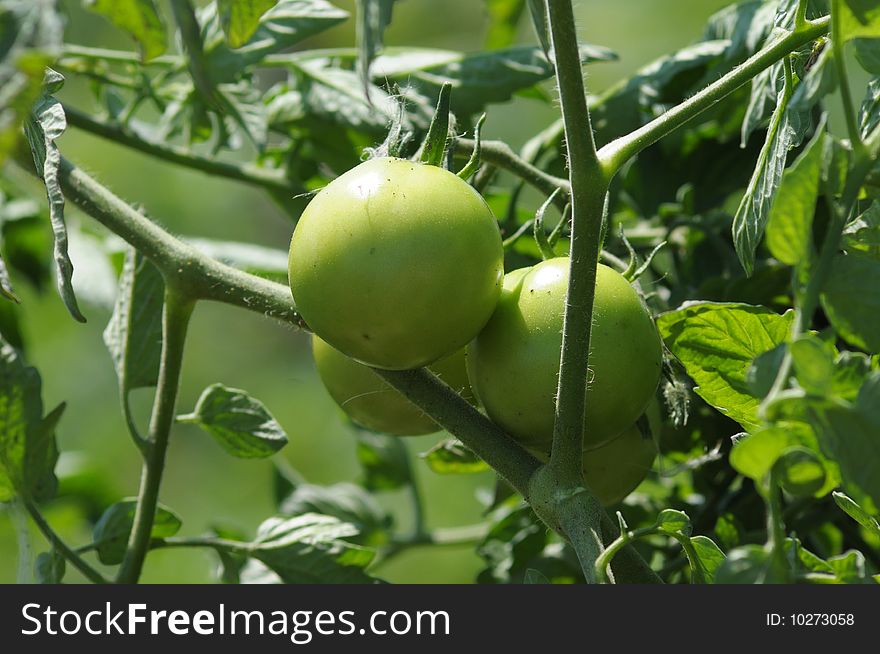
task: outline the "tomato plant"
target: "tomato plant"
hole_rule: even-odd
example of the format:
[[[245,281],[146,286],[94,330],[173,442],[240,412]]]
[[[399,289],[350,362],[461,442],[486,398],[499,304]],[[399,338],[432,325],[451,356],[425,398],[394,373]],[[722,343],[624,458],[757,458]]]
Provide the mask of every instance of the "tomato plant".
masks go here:
[[[488,0],[485,48],[461,22],[474,2],[359,0],[351,12],[328,0],[127,0],[119,2],[0,0],[0,572],[0,580],[130,582],[163,580],[360,583],[473,578],[482,583],[874,583],[880,580],[880,340],[880,8],[865,0],[743,0],[710,14],[706,3],[635,3],[618,53],[589,41],[602,38],[600,9],[566,0]],[[644,24],[680,47],[651,62],[640,62],[629,25]],[[163,578],[156,550],[206,549],[221,565],[179,565]],[[440,545],[456,544],[471,567],[441,562]],[[268,460],[233,473],[225,457]],[[412,567],[387,565],[403,552],[425,558]],[[698,16],[707,21],[701,34],[683,26]],[[266,514],[253,530],[258,490]],[[220,447],[191,438],[198,427]],[[421,440],[393,436],[444,431]],[[231,516],[226,526],[204,516]]]

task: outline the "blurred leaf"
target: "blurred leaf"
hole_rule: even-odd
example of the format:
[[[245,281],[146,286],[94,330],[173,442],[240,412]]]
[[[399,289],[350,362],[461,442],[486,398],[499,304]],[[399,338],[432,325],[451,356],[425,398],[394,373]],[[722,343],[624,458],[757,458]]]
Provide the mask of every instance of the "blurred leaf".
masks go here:
[[[16,495],[26,499],[42,500],[53,497],[58,486],[54,471],[58,456],[55,434],[55,429],[64,409],[63,403],[44,418],[41,394],[41,379],[36,369],[26,366],[14,348],[4,341],[0,341],[0,502],[10,501]]]
[[[10,269],[25,277],[36,289],[41,291],[52,277],[52,262],[51,258],[52,236],[49,226],[48,212],[37,202],[28,198],[12,196],[5,198],[0,193],[0,228],[4,258]]]
[[[788,351],[787,344],[781,344],[755,358],[749,366],[746,376],[746,384],[752,395],[763,398],[767,396],[772,388],[782,363]]]
[[[381,491],[394,490],[403,486],[413,483],[407,449],[400,438],[396,437],[359,430],[356,435],[357,441],[357,457],[364,471],[365,479],[363,483],[366,488],[373,491]]]
[[[144,61],[149,61],[165,52],[167,39],[166,30],[154,0],[86,0],[86,6],[94,12],[103,15],[119,28],[129,33],[138,43]]]
[[[104,245],[104,241],[75,227],[69,231],[69,256],[76,272],[72,280],[73,287],[78,298],[88,304],[112,311],[115,304],[117,289],[117,276],[108,252]]]
[[[96,545],[96,550],[99,560],[106,565],[116,565],[122,562],[125,554],[130,533],[133,527],[137,501],[133,499],[124,499],[108,507],[93,528],[93,540]],[[157,508],[150,538],[159,539],[174,536],[182,526],[180,518],[168,508],[160,504]]]
[[[356,32],[358,53],[358,73],[363,89],[368,96],[367,101],[371,92],[370,75],[370,69],[376,55],[383,47],[384,31],[391,22],[393,9],[395,0],[357,0],[357,28]]]
[[[287,519],[273,516],[260,525],[256,539],[250,546],[249,553],[276,573],[284,583],[311,583],[330,584],[373,583],[377,582],[363,570],[374,558],[374,551],[352,544],[347,540],[359,534],[357,528],[330,516],[308,514]]]
[[[773,255],[787,265],[804,267],[809,265],[813,252],[812,230],[813,218],[815,214],[824,149],[824,124],[817,131],[816,135],[804,151],[783,174],[778,193],[770,211],[766,231],[767,245]]]
[[[844,230],[843,235],[844,248],[848,251],[860,251],[870,255],[876,259],[880,260],[880,202],[876,201],[870,205],[868,209],[857,218],[848,224]]]
[[[5,299],[17,303],[21,302],[14,292],[6,265],[1,256],[0,259],[0,294]]]
[[[552,583],[544,574],[537,570],[530,568],[526,570],[524,577],[524,584],[531,584],[548,585]]]
[[[823,288],[821,299],[822,305],[831,323],[842,338],[851,344],[872,353],[880,353],[880,296],[876,291],[880,282],[880,259],[858,252],[852,252],[848,254],[837,254],[833,260],[830,274]]]
[[[855,57],[865,70],[873,75],[880,75],[880,40],[857,38],[854,42]]]
[[[286,250],[276,249],[248,243],[222,241],[200,238],[188,238],[187,242],[203,253],[227,265],[252,274],[276,280],[287,280],[288,270],[288,254]]]
[[[44,584],[60,584],[66,572],[66,561],[63,555],[53,549],[52,551],[40,553],[35,560],[35,576],[37,583]]]
[[[698,385],[694,391],[722,413],[735,420],[747,429],[759,426],[757,409],[761,399],[753,394],[746,380],[751,363],[758,356],[772,349],[786,340],[790,331],[793,311],[781,316],[765,308],[741,304],[696,302],[686,304],[674,311],[659,315],[657,324],[665,343],[685,367],[688,374]]]
[[[771,568],[770,554],[765,548],[759,545],[748,545],[736,548],[727,553],[727,557],[716,570],[714,580],[715,584],[748,584],[773,583]]]
[[[880,122],[880,77],[873,77],[868,84],[866,95],[860,108],[859,117],[860,131],[862,138],[867,138]]]
[[[212,436],[230,454],[239,458],[265,458],[276,453],[288,443],[287,434],[261,402],[253,398],[244,391],[226,387],[218,383],[210,386],[202,393],[192,414],[177,417],[178,421],[197,424]]]
[[[548,61],[552,61],[553,57],[551,40],[546,13],[546,7],[545,0],[527,0],[527,3],[535,33],[542,47],[542,49]]]
[[[827,395],[830,391],[835,373],[835,360],[836,352],[833,345],[824,341],[812,334],[802,334],[789,345],[795,375],[800,386],[808,393],[821,396]]]
[[[243,568],[247,565],[248,561],[247,555],[243,551],[224,548],[215,548],[216,554],[220,560],[220,564],[217,575],[221,583],[230,584],[237,584],[242,583],[241,577]],[[245,538],[244,534],[236,529],[215,526],[210,529],[210,535],[220,539],[243,542]]]
[[[532,46],[515,46],[507,49],[467,54],[451,51],[428,49],[401,49],[389,50],[375,60],[372,70],[373,78],[393,81],[400,84],[405,94],[415,92],[423,98],[437,98],[444,82],[452,82],[452,111],[461,118],[480,113],[487,104],[506,102],[515,94],[551,77],[554,70],[540,48]],[[584,64],[613,60],[617,57],[610,50],[598,46],[581,45],[581,58]]]
[[[491,468],[457,439],[445,439],[421,455],[433,472],[440,474],[465,474],[485,471]]]
[[[507,583],[530,568],[538,568],[533,562],[544,550],[547,544],[547,530],[534,515],[530,507],[521,505],[514,507],[504,505],[493,512],[494,523],[489,532],[478,547],[477,552],[486,563],[486,568],[480,573],[478,581],[482,583]]]
[[[775,477],[781,488],[794,497],[808,497],[821,493],[826,486],[827,477],[824,464],[818,455],[811,450],[801,447],[788,448],[773,465]]]
[[[485,0],[490,21],[488,30],[485,40],[485,48],[490,50],[508,47],[516,41],[519,23],[527,4],[526,0]]]
[[[380,135],[386,131],[397,110],[396,105],[390,96],[377,86],[371,85],[369,101],[355,73],[326,65],[321,60],[290,67],[293,77],[292,83],[278,86],[268,95],[268,120],[273,127],[297,124],[312,116],[318,117],[338,126]]]
[[[328,486],[322,486],[310,484],[301,484],[280,504],[279,512],[282,516],[291,517],[311,513],[332,516],[355,526],[359,533],[356,542],[366,545],[382,545],[386,539],[385,532],[390,525],[390,518],[373,497],[361,487],[354,484],[344,482]]]
[[[212,2],[198,13],[202,30],[205,56],[213,80],[217,83],[234,81],[251,66],[260,63],[266,56],[282,52],[305,39],[337,25],[348,18],[348,13],[334,6],[325,0],[279,0],[275,6],[260,17],[258,27],[249,40],[239,48],[231,48],[227,42],[221,26],[216,4]]]
[[[876,519],[871,516],[858,504],[844,493],[835,491],[832,495],[834,500],[838,507],[846,513],[864,528],[880,537],[880,525]]]
[[[873,0],[842,0],[839,4],[840,14],[837,18],[841,25],[841,32],[847,40],[857,37],[880,37],[880,6]]]
[[[233,48],[240,48],[249,41],[259,26],[260,19],[266,12],[277,4],[278,0],[217,0],[218,9],[221,26],[229,44]]]
[[[263,150],[267,142],[268,130],[268,115],[259,90],[255,88],[251,82],[243,81],[236,84],[221,84],[216,87],[216,99],[221,109],[224,121],[230,124],[227,128],[231,133],[236,126],[241,129],[258,150]]]
[[[164,301],[164,282],[161,274],[156,267],[133,248],[127,248],[124,266],[120,277],[116,303],[110,320],[103,334],[104,342],[113,360],[122,394],[126,395],[132,389],[155,386],[158,378],[162,343],[162,317]]]
[[[80,312],[72,286],[73,267],[68,256],[68,237],[64,214],[65,200],[60,186],[59,173],[62,162],[61,155],[55,142],[66,131],[67,123],[62,104],[51,95],[58,91],[64,83],[63,76],[51,69],[46,69],[42,90],[42,95],[25,124],[25,131],[31,150],[37,172],[44,181],[48,197],[51,223],[54,236],[54,256],[57,274],[57,283],[60,296],[72,317],[81,323],[86,321]]]
[[[51,64],[60,52],[63,35],[63,25],[53,3],[4,0],[0,4],[0,103],[0,166],[14,149],[20,138],[22,124],[30,115],[33,104],[39,98],[45,67]]]

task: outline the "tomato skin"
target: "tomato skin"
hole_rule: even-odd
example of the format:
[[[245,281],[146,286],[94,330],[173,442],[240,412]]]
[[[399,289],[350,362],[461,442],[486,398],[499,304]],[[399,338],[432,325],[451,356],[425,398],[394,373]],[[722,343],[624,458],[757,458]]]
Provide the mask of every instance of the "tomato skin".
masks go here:
[[[354,422],[370,430],[400,436],[415,436],[439,431],[440,427],[420,409],[408,400],[373,371],[343,354],[318,337],[312,336],[312,349],[319,376],[333,399]],[[431,370],[469,402],[474,403],[474,398],[469,385],[465,366],[464,349],[432,365]]]
[[[496,219],[479,193],[455,175],[440,168],[399,159],[381,158],[368,161],[345,173],[319,192],[301,215],[291,241],[289,265],[290,288],[299,311],[313,331],[346,355],[377,368],[410,369],[428,365],[459,350],[474,338],[492,314],[500,292],[503,275],[503,249]]]
[[[556,258],[542,262],[522,273],[508,274],[495,312],[483,331],[468,347],[468,370],[472,388],[491,418],[525,446],[548,451],[552,440],[563,317],[569,270],[569,258]],[[635,422],[653,396],[659,382],[662,362],[662,344],[653,320],[634,289],[619,273],[601,264],[598,268],[591,345],[590,367],[592,375],[587,392],[587,413],[585,421],[585,449],[591,449],[607,443]]]

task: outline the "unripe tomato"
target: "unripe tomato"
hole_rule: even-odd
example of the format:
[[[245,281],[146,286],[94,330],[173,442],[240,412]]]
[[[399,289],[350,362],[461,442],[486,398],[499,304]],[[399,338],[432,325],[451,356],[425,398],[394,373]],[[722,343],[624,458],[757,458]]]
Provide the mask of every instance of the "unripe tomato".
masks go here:
[[[343,354],[318,337],[312,336],[313,354],[321,380],[331,396],[353,421],[370,430],[401,436],[420,435],[437,431],[441,428],[429,417],[373,371]],[[429,369],[469,402],[475,402],[467,378],[463,349],[439,361]]]
[[[509,273],[495,312],[486,327],[468,348],[468,370],[472,388],[492,419],[523,444],[534,449],[548,450],[552,437],[564,310],[569,271],[569,258],[556,258],[542,262],[523,273]],[[595,448],[611,440],[632,424],[644,411],[658,386],[662,360],[661,340],[650,314],[635,291],[622,275],[603,265],[599,265],[594,305],[590,365],[585,424],[585,449]]]
[[[635,423],[611,441],[598,448],[586,451],[583,455],[583,471],[585,483],[604,507],[616,505],[638,487],[650,471],[657,453],[656,443],[650,434],[644,434]],[[651,431],[655,434],[660,434],[662,416],[658,402],[652,400],[646,412]],[[535,456],[545,462],[549,459],[548,452],[538,451]]]
[[[500,292],[503,275],[503,249],[498,226],[489,207],[477,191],[455,175],[440,168],[399,159],[381,158],[367,161],[344,174],[320,191],[303,212],[292,237],[289,264],[290,287],[299,312],[314,332],[346,355],[375,367],[391,369],[419,368],[456,352],[474,338],[492,314]]]

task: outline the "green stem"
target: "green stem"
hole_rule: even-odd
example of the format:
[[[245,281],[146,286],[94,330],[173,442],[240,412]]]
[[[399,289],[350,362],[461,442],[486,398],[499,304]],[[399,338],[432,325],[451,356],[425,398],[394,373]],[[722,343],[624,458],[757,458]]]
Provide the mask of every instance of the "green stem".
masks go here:
[[[184,346],[190,317],[194,307],[194,302],[179,292],[166,277],[166,289],[163,316],[163,340],[160,369],[143,466],[141,484],[136,507],[133,526],[124,558],[119,570],[118,579],[120,583],[137,583],[149,548],[171,429],[175,418],[175,408],[182,366]]]
[[[184,148],[170,144],[154,142],[143,137],[129,127],[98,120],[65,104],[64,110],[70,125],[87,132],[165,161],[203,172],[210,175],[242,182],[274,192],[295,195],[304,189],[295,186],[284,170],[263,168],[253,165],[245,165],[221,161],[196,154]]]
[[[631,133],[613,141],[602,148],[598,154],[609,173],[617,172],[623,164],[643,150],[677,129],[742,86],[762,71],[800,47],[827,33],[830,25],[830,18],[826,16],[814,21],[807,21],[802,29],[793,31],[761,50],[715,82],[657,118]]]
[[[94,583],[99,584],[105,584],[110,582],[86,562],[61,539],[50,526],[34,503],[30,501],[25,501],[24,505],[34,522],[55,550],[59,552],[78,570],[88,579]]]
[[[480,154],[481,160],[513,174],[548,196],[558,189],[565,191],[558,197],[557,203],[560,208],[564,208],[570,188],[569,181],[546,173],[517,155],[506,143],[499,141],[481,141]],[[456,156],[463,158],[471,158],[476,148],[476,142],[470,139],[460,138],[454,141],[453,145]]]
[[[556,61],[556,73],[568,152],[572,232],[570,251],[570,272],[563,324],[562,344],[554,431],[550,465],[563,483],[576,487],[582,486],[582,457],[588,362],[602,217],[608,184],[596,152],[584,85],[572,4],[569,0],[547,0],[547,7],[550,30]]]
[[[22,501],[14,496],[8,507],[11,521],[16,537],[18,552],[18,564],[16,578],[16,584],[32,584],[34,577],[34,561],[30,530],[27,518],[27,511]]]
[[[840,0],[832,0],[831,9],[831,27],[833,55],[834,63],[837,70],[837,75],[847,129],[854,152],[858,153],[864,148],[856,120],[857,115],[852,97],[849,78],[847,74],[844,53],[844,35],[842,34],[840,21],[841,5]]]
[[[529,494],[529,479],[540,466],[540,462],[512,439],[499,427],[464,400],[453,390],[426,369],[398,371],[374,369],[385,381],[426,412],[439,425],[462,440],[474,453],[488,463],[509,483],[528,500]]]

